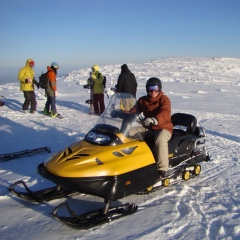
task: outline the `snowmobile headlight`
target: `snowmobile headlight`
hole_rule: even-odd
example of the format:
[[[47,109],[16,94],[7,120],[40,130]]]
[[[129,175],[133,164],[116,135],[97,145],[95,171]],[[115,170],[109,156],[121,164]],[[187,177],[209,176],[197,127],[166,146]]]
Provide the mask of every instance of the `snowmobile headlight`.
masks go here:
[[[100,134],[98,134],[95,140],[97,143],[102,144],[108,142],[110,139],[110,137],[106,135]]]
[[[87,140],[93,142],[100,144],[103,144],[109,141],[110,141],[110,137],[106,135],[102,134],[98,134],[94,132],[90,132],[87,136]]]

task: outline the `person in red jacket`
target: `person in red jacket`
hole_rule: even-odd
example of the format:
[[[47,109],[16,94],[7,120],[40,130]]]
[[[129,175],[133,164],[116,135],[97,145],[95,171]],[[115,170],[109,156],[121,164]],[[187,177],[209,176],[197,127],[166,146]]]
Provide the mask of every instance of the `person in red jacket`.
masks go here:
[[[56,98],[58,94],[57,90],[56,77],[58,68],[59,70],[59,65],[55,62],[54,61],[51,65],[51,68],[49,65],[47,68],[48,72],[47,76],[48,80],[47,88],[45,91],[45,95],[46,93],[47,100],[45,104],[44,113],[46,114],[50,114],[52,118],[54,118],[58,115],[56,107]],[[51,107],[51,112],[50,110]]]
[[[143,113],[145,118],[143,123],[144,127],[148,128],[149,130],[147,134],[153,134],[154,138],[155,148],[155,154],[158,172],[159,172],[160,178],[166,176],[166,172],[169,168],[168,149],[168,142],[172,135],[172,131],[173,125],[171,121],[171,104],[170,100],[162,91],[162,85],[161,81],[157,78],[153,77],[147,81],[146,86],[147,95],[139,98],[136,107],[139,113]],[[130,112],[136,111],[135,109]]]

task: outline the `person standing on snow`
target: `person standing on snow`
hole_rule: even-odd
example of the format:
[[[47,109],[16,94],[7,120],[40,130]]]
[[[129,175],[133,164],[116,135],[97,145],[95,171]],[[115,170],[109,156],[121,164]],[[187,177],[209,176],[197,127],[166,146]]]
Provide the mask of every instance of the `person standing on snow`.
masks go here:
[[[93,105],[95,114],[100,115],[104,112],[105,108],[104,97],[104,93],[103,78],[102,74],[99,71],[100,69],[98,65],[93,65],[91,68],[90,77],[87,81],[88,84],[91,84],[91,81],[93,81]]]
[[[118,80],[116,86],[116,92],[127,93],[129,93],[136,97],[137,87],[138,85],[134,74],[131,72],[126,64],[123,64],[121,67],[121,72],[118,78]],[[133,107],[135,103],[135,99],[133,98],[127,98],[123,99],[122,100],[122,105],[124,106],[125,110],[129,110]]]
[[[26,66],[20,69],[18,76],[18,79],[20,83],[20,90],[23,91],[24,96],[25,100],[22,107],[23,112],[26,113],[28,112],[29,104],[30,106],[30,113],[36,113],[37,103],[35,94],[34,89],[34,83],[39,89],[39,85],[38,83],[35,79],[35,74],[33,68],[35,64],[33,60],[31,59],[27,59],[26,64]]]
[[[137,87],[138,85],[134,74],[131,72],[126,64],[123,64],[121,67],[121,72],[118,78],[118,79],[117,83],[115,87],[116,87],[117,92],[128,93],[132,94],[135,98],[136,97]]]
[[[162,84],[159,78],[153,77],[147,80],[146,87],[147,95],[139,98],[135,107],[130,110],[131,113],[135,113],[137,109],[139,114],[143,113],[145,117],[143,124],[143,126],[150,130],[145,133],[150,134],[154,136],[155,150],[156,148],[155,155],[158,172],[159,172],[160,178],[164,178],[169,167],[168,150],[168,142],[172,135],[172,131],[173,125],[171,121],[171,104],[170,100],[162,91]]]
[[[45,91],[45,92],[47,99],[47,100],[45,104],[44,113],[46,114],[50,114],[52,118],[54,118],[58,115],[56,107],[56,98],[58,94],[57,90],[56,77],[58,68],[59,70],[59,65],[55,62],[54,61],[51,65],[51,67],[49,66],[47,66],[47,70],[48,72],[47,76],[48,80],[47,87]],[[50,110],[51,107],[51,112]]]

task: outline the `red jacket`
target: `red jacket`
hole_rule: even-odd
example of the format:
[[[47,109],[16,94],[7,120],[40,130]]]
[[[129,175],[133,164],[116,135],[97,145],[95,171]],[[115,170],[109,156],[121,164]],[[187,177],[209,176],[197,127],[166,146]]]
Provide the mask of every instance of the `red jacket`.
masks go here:
[[[172,131],[173,125],[171,121],[171,103],[169,98],[161,91],[157,97],[144,96],[138,99],[137,105],[139,113],[143,112],[145,118],[149,118],[153,117],[157,119],[158,123],[158,125],[156,125],[152,126],[152,130],[165,129],[169,131],[172,135]]]
[[[58,90],[57,89],[56,82],[56,74],[52,68],[48,66],[47,68],[48,72],[48,75],[47,75],[50,82],[50,88],[54,91]]]
[[[48,66],[47,68],[48,72],[47,76],[49,81],[48,80],[47,89],[45,91],[47,96],[54,97],[55,95],[55,91],[57,90],[56,79],[56,74],[52,68]]]

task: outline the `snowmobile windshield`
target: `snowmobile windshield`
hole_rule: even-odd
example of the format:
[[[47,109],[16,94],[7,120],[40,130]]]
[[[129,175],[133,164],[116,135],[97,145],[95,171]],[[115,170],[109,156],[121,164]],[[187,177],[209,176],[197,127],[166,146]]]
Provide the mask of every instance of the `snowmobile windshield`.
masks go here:
[[[123,134],[126,138],[137,139],[142,140],[142,134],[138,134],[144,130],[141,123],[143,118],[138,114],[137,110],[134,111],[134,113],[130,113],[130,110],[137,109],[136,108],[136,101],[135,97],[131,94],[127,93],[115,93],[111,98],[105,110],[95,125],[102,125],[103,124],[110,127],[109,128],[115,134],[119,133]]]

